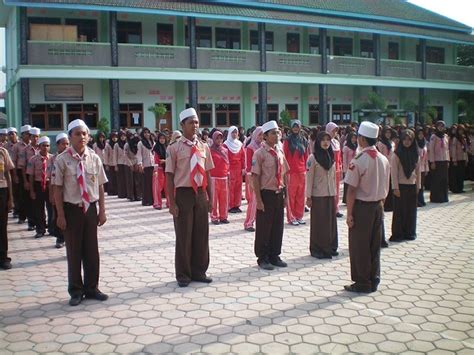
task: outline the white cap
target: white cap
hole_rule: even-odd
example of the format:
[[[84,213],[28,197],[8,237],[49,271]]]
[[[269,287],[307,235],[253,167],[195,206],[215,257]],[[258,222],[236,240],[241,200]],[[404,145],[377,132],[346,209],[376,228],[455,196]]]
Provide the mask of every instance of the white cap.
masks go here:
[[[60,133],[56,136],[55,140],[57,144],[60,140],[61,140],[69,137],[68,136],[66,133]]]
[[[276,121],[272,120],[267,122],[262,125],[262,129],[263,133],[265,133],[273,129],[278,129],[278,125],[277,125]]]
[[[7,130],[8,133],[13,132],[17,133],[17,129],[14,127],[9,127]]]
[[[379,126],[374,123],[367,121],[363,121],[360,125],[359,129],[358,130],[358,134],[365,137],[370,138],[376,139],[378,137],[379,127]]]
[[[68,130],[69,134],[71,130],[77,127],[82,127],[86,128],[87,132],[89,132],[89,128],[88,127],[84,121],[80,119],[76,119],[69,123],[68,128]]]
[[[32,127],[31,129],[30,127],[29,133],[32,135],[37,135],[39,136],[41,132],[41,130],[40,129],[36,127]]]
[[[21,133],[25,133],[25,132],[29,133],[29,131],[31,128],[31,126],[29,125],[22,125],[20,129]]]
[[[50,140],[48,136],[43,136],[41,137],[40,137],[38,141],[38,145],[40,145],[44,143],[48,143],[49,145],[50,141]]]
[[[7,135],[7,129],[6,128],[4,129],[0,129],[0,134]]]
[[[196,110],[193,108],[189,108],[182,111],[179,116],[181,122],[186,119],[193,116],[198,117]]]
[[[333,122],[329,122],[326,126],[324,130],[330,134],[336,129],[338,128],[338,125]]]

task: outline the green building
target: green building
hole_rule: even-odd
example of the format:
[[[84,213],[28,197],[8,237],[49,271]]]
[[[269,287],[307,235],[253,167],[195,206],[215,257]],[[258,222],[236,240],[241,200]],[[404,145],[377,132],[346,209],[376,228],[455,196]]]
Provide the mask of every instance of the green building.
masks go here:
[[[389,108],[402,112],[408,104],[417,105],[420,112],[429,105],[449,124],[457,120],[457,96],[459,91],[474,91],[474,68],[456,65],[458,45],[474,45],[472,28],[401,0],[270,0],[248,1],[56,0],[4,0],[0,4],[0,26],[6,27],[6,103],[9,125],[18,126],[27,122],[41,128],[51,135],[64,130],[70,120],[82,117],[93,129],[101,117],[109,119],[113,128],[144,126],[154,129],[177,129],[179,112],[189,104],[198,109],[203,127],[239,125],[247,128],[268,119],[277,119],[284,108],[307,125],[323,124],[329,121],[346,124],[359,119],[359,109],[372,90],[384,98]],[[158,103],[166,104],[168,111],[163,117],[157,117],[147,109]]]

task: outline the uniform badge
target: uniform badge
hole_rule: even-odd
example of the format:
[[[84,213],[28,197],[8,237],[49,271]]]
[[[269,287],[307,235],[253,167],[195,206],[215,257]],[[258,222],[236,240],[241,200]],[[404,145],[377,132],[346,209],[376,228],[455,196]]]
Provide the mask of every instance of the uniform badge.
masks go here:
[[[307,169],[309,169],[310,168],[312,163],[311,164],[311,160],[308,160],[306,164]]]
[[[170,155],[170,154],[167,150],[166,152],[166,157],[167,159]]]
[[[91,182],[94,183],[95,183],[95,177],[93,174],[90,178]]]
[[[254,159],[252,159],[252,166],[255,166],[256,164],[256,160]]]

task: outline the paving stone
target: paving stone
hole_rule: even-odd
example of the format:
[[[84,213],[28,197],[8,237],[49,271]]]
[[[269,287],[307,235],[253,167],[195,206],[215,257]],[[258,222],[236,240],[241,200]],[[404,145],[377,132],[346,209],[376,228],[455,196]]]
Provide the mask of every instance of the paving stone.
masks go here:
[[[253,236],[243,231],[243,215],[230,215],[230,225],[210,226],[211,263],[208,272],[215,280],[212,284],[191,283],[188,288],[178,288],[174,277],[174,233],[172,219],[166,209],[159,211],[112,197],[106,197],[108,223],[100,229],[101,275],[101,290],[111,295],[107,302],[86,301],[74,308],[68,306],[65,249],[56,250],[50,238],[36,240],[10,217],[8,227],[14,269],[1,273],[0,285],[0,353],[28,354],[41,352],[56,353],[271,353],[398,353],[471,353],[474,348],[472,276],[472,216],[474,212],[471,192],[461,195],[450,195],[450,204],[427,206],[418,210],[418,237],[416,241],[391,245],[382,251],[382,281],[378,291],[368,295],[355,295],[344,292],[342,287],[350,282],[350,269],[347,248],[347,227],[343,219],[338,220],[340,256],[324,264],[310,257],[308,251],[309,224],[295,228],[286,225],[281,256],[290,264],[288,268],[265,272],[256,268],[253,250]],[[391,212],[385,215],[386,234],[390,234]]]

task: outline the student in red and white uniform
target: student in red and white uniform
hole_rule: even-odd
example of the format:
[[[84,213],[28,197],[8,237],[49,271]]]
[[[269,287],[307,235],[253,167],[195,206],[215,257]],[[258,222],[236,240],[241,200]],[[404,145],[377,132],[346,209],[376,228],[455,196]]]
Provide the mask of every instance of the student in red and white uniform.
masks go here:
[[[227,140],[223,143],[229,152],[230,173],[229,200],[229,212],[234,213],[239,213],[243,211],[240,209],[242,197],[242,177],[245,173],[245,151],[242,143],[239,139],[239,132],[237,127],[231,126],[228,131]]]
[[[229,170],[230,166],[228,152],[227,148],[223,144],[223,135],[221,131],[216,130],[211,137],[213,142],[210,148],[212,159],[214,163],[214,168],[210,170],[212,194],[213,198],[212,205],[211,218],[212,224],[218,224],[222,223],[225,224],[229,223],[228,218],[228,204],[229,188],[228,190]]]
[[[254,224],[256,219],[256,199],[251,180],[252,159],[255,152],[262,146],[263,138],[263,131],[261,127],[257,127],[252,134],[251,139],[246,148],[246,187],[248,190],[248,204],[246,214],[246,218],[244,222],[244,226],[245,230],[251,232],[255,232]]]

